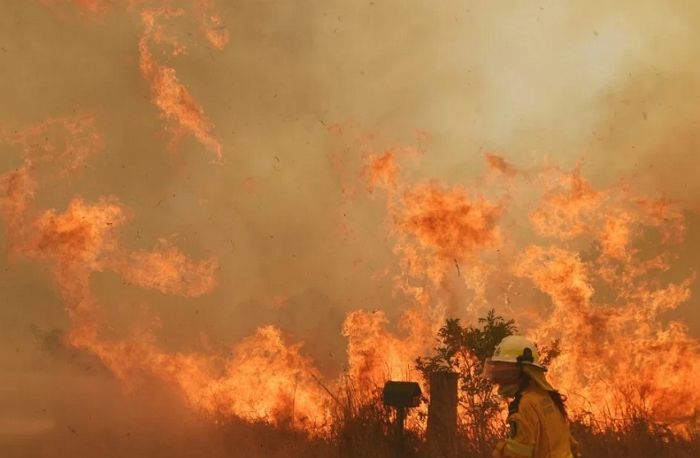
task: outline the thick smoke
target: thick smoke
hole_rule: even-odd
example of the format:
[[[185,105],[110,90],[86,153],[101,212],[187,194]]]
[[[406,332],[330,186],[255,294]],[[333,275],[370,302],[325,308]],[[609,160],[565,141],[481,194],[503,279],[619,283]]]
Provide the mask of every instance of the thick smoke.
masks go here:
[[[484,158],[506,178],[488,198],[496,201],[484,226],[502,222],[500,206],[527,200],[507,184],[514,174],[531,181],[550,163],[575,168],[594,186],[621,185],[644,195],[678,200],[686,219],[685,237],[668,277],[679,282],[699,266],[692,256],[700,246],[700,197],[696,101],[700,89],[695,60],[698,53],[698,7],[695,2],[513,2],[327,1],[290,2],[198,1],[0,1],[0,54],[3,58],[0,92],[0,185],[11,197],[0,208],[4,216],[0,281],[4,302],[0,316],[0,400],[0,449],[18,456],[45,440],[31,452],[39,456],[95,456],[109,443],[125,456],[158,447],[151,438],[163,436],[193,443],[213,443],[209,423],[191,414],[177,390],[147,379],[130,392],[123,389],[102,359],[65,345],[73,325],[51,268],[19,253],[7,234],[27,231],[17,214],[54,208],[53,221],[105,196],[116,196],[128,222],[119,227],[119,245],[124,252],[93,271],[90,290],[115,338],[127,336],[136,328],[151,327],[160,352],[219,353],[256,335],[256,329],[271,325],[281,329],[295,359],[312,358],[319,375],[331,380],[347,365],[346,346],[367,344],[346,334],[353,323],[371,328],[368,336],[385,336],[384,323],[395,332],[390,353],[401,361],[402,339],[429,333],[419,312],[400,323],[401,312],[426,299],[412,284],[395,284],[409,252],[397,251],[393,224],[445,246],[419,225],[414,214],[396,221],[397,202],[383,192],[403,179],[432,191],[448,190],[450,210],[474,197],[461,188],[492,183]],[[456,256],[440,252],[431,278],[445,303],[429,312],[469,315],[467,304],[483,306],[496,296],[505,309],[520,300],[546,301],[547,297],[520,284],[494,291],[454,287],[468,277],[473,287],[489,271],[468,264],[470,247],[451,244]],[[399,170],[388,170],[368,198],[364,155],[370,142],[377,156],[400,144],[412,146]],[[184,270],[199,266],[216,279],[178,284],[179,273],[154,275],[156,265],[176,260]],[[700,336],[700,317],[693,296],[662,317],[684,320],[691,335]],[[65,157],[61,124],[43,123],[27,134],[26,127],[48,118],[67,122],[79,144],[96,145],[99,155],[78,146]],[[167,34],[148,25],[143,9],[159,12]],[[526,225],[529,216],[515,205],[509,209],[510,225]],[[626,245],[613,237],[605,246],[611,257],[625,256]],[[22,156],[28,142],[56,162]],[[529,251],[520,266],[549,254]],[[490,231],[484,243],[497,248],[499,234]],[[582,190],[580,205],[596,206]],[[425,192],[413,194],[414,203],[425,203]],[[302,384],[314,385],[309,373],[301,373]],[[178,451],[178,444],[161,445],[159,450]],[[535,316],[523,325],[537,329]],[[553,230],[558,226],[547,220],[542,227]]]

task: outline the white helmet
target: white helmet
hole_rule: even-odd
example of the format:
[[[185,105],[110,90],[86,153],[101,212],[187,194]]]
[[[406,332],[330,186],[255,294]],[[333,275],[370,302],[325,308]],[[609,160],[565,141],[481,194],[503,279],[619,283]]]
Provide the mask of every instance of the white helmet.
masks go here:
[[[545,368],[539,362],[539,356],[536,347],[532,341],[522,336],[506,336],[495,349],[493,356],[490,360],[491,362],[518,363],[537,367],[543,369]]]

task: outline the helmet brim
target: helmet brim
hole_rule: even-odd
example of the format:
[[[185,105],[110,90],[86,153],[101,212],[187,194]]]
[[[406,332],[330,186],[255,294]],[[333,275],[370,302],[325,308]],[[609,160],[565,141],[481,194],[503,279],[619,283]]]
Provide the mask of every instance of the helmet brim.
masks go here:
[[[517,361],[517,359],[513,359],[498,357],[494,357],[492,358],[487,358],[487,360],[496,363],[496,362],[500,363],[521,364],[526,367],[526,365],[536,367],[546,372],[547,368],[538,363],[526,361]]]

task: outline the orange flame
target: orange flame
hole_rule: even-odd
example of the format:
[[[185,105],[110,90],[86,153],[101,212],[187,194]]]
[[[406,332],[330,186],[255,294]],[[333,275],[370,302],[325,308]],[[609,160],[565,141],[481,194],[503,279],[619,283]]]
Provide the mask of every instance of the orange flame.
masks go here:
[[[172,56],[177,56],[186,52],[187,48],[162,23],[172,18],[185,15],[185,9],[171,6],[178,1],[170,0],[131,0],[122,2],[130,12],[140,9],[140,17],[144,32],[138,43],[139,66],[142,76],[149,84],[153,101],[164,119],[172,123],[166,128],[173,132],[173,143],[186,135],[191,135],[203,146],[216,154],[218,160],[222,159],[223,152],[222,144],[213,133],[214,125],[205,114],[203,109],[190,92],[178,79],[175,69],[160,62],[156,57],[154,48],[161,46],[170,47]],[[219,51],[225,47],[229,39],[228,32],[220,15],[216,13],[213,0],[181,0],[181,4],[189,4],[209,44]],[[64,0],[72,4],[84,15],[94,15],[106,12],[115,2],[107,0]],[[62,2],[58,0],[38,0],[49,7]],[[150,7],[145,5],[156,4]]]
[[[629,197],[623,188],[595,192],[576,170],[569,174],[559,172],[549,178],[559,178],[559,184],[572,192],[557,200],[547,191],[533,221],[542,234],[570,240],[577,235],[600,245],[600,252],[592,258],[570,249],[531,245],[514,263],[514,274],[532,280],[537,288],[550,296],[554,308],[551,315],[532,334],[542,339],[561,339],[563,352],[551,368],[552,377],[571,393],[575,409],[591,411],[602,418],[611,412],[618,415],[626,408],[643,408],[655,419],[675,424],[691,419],[700,408],[700,397],[679,379],[692,379],[700,373],[699,343],[686,334],[683,324],[672,322],[664,326],[663,312],[676,308],[690,298],[693,275],[680,281],[663,284],[654,275],[669,269],[668,255],[658,249],[680,240],[684,229],[682,212],[668,204]],[[661,233],[651,253],[639,243],[653,236],[653,229]],[[549,221],[551,230],[545,230],[540,221]]]
[[[216,284],[214,273],[217,267],[216,260],[212,258],[207,260],[199,261],[190,261],[177,247],[171,246],[166,240],[161,240],[158,247],[152,251],[139,251],[131,252],[126,260],[121,260],[115,264],[115,269],[119,271],[125,280],[141,287],[158,290],[166,294],[173,294],[188,297],[197,297],[212,291]]]
[[[215,153],[220,160],[222,156],[222,145],[212,134],[214,127],[190,93],[178,80],[174,69],[161,64],[155,59],[151,49],[153,45],[166,44],[172,47],[172,54],[177,55],[183,53],[185,49],[174,36],[168,34],[159,21],[184,14],[184,10],[168,8],[146,9],[140,14],[145,31],[139,42],[139,65],[144,78],[149,82],[154,102],[165,118],[176,121],[181,130],[175,130],[176,138],[181,136],[183,132],[189,132],[203,145]]]
[[[159,349],[152,329],[143,329],[122,340],[109,340],[99,317],[98,302],[93,296],[90,284],[92,273],[106,270],[116,271],[127,281],[168,294],[194,297],[210,292],[215,285],[216,260],[192,261],[177,248],[162,240],[156,250],[129,252],[121,247],[117,229],[127,221],[129,212],[115,198],[102,197],[93,205],[75,197],[63,213],[55,210],[33,211],[31,206],[36,187],[31,167],[27,166],[0,177],[3,192],[0,208],[9,224],[16,220],[33,221],[30,231],[14,243],[22,254],[49,262],[64,299],[72,324],[68,339],[69,343],[94,353],[117,376],[130,384],[142,377],[154,377],[179,387],[186,402],[198,411],[219,417],[234,416],[251,420],[261,420],[319,431],[328,424],[327,396],[319,384],[320,376],[309,359],[301,354],[299,345],[286,345],[280,330],[269,326],[258,329],[254,335],[234,346],[230,358],[219,354],[171,353]],[[43,133],[42,129],[34,127],[24,130],[21,136],[27,146],[27,158],[49,153],[61,158],[69,152],[84,151],[67,141],[75,131],[67,127],[62,138],[68,145],[60,149],[53,144],[36,149],[36,138],[29,133]]]
[[[551,304],[520,303],[505,308],[519,323],[531,323],[527,334],[544,344],[558,339],[562,353],[550,367],[551,379],[568,395],[573,413],[590,412],[597,418],[617,421],[632,409],[641,409],[653,419],[680,427],[693,419],[700,410],[700,397],[686,380],[695,380],[700,373],[700,344],[687,334],[683,323],[666,322],[662,314],[689,300],[693,275],[676,282],[661,282],[658,275],[670,269],[671,244],[682,242],[685,225],[682,210],[671,202],[637,197],[621,186],[597,191],[581,174],[580,166],[569,172],[547,166],[532,180],[512,181],[524,175],[497,155],[485,155],[489,166],[500,173],[506,185],[542,189],[542,198],[528,214],[534,238],[543,238],[543,243],[533,243],[512,230],[523,232],[522,225],[505,220],[506,201],[488,201],[485,197],[469,198],[470,192],[461,187],[448,188],[436,183],[410,185],[400,180],[401,166],[391,152],[370,156],[366,172],[370,192],[377,186],[387,189],[390,230],[396,235],[396,252],[402,259],[403,272],[397,276],[401,289],[416,301],[410,310],[436,326],[443,318],[440,305],[451,298],[459,287],[446,279],[451,262],[467,260],[476,268],[476,275],[468,275],[464,285],[475,293],[465,308],[493,306],[493,299],[482,302],[490,285],[513,284],[518,278],[530,280],[533,287],[550,297]],[[397,341],[394,335],[377,333],[370,346],[349,346],[350,358],[363,361],[361,372],[373,373],[367,362],[377,358],[391,359],[371,349],[394,347]],[[415,356],[422,347],[403,344]],[[493,258],[495,249],[502,255]]]
[[[86,348],[97,355],[118,377],[129,384],[141,377],[155,377],[178,388],[189,406],[197,411],[221,419],[232,416],[252,421],[260,421],[314,431],[323,430],[329,423],[328,410],[323,408],[328,398],[318,384],[319,375],[309,360],[300,353],[300,345],[287,345],[278,329],[269,326],[258,329],[254,334],[234,346],[228,359],[218,355],[170,353],[158,349],[152,334],[148,332],[137,333],[127,340],[110,342],[87,333],[73,332],[72,343],[77,346]]]
[[[343,335],[348,338],[348,376],[360,394],[367,395],[375,388],[383,385],[384,381],[391,379],[395,380],[410,379],[412,364],[421,342],[411,338],[400,339],[389,332],[387,328],[388,321],[383,311],[368,312],[359,310],[348,314],[343,326]]]
[[[546,170],[539,179],[545,190],[541,205],[531,213],[530,218],[535,229],[542,235],[566,239],[571,239],[586,232],[589,218],[593,217],[605,198],[604,194],[594,191],[588,182],[581,177],[579,168],[576,168],[572,173],[568,174],[555,169]]]
[[[367,312],[358,310],[347,315],[342,332],[348,339],[348,376],[361,392],[366,393],[388,379],[409,379],[416,357],[431,350],[437,330],[446,316],[446,303],[439,295],[449,272],[461,261],[476,261],[480,251],[499,246],[501,237],[497,223],[503,211],[501,203],[493,203],[477,193],[475,198],[463,187],[447,188],[436,183],[422,183],[411,186],[402,179],[398,158],[416,157],[414,149],[393,147],[380,154],[367,153],[364,173],[368,192],[373,193],[377,187],[386,190],[389,229],[396,237],[395,252],[399,257],[403,271],[395,276],[397,290],[407,294],[410,303],[401,316],[401,329],[406,337],[400,338],[389,330],[388,321],[383,311]],[[464,269],[465,281],[476,283],[480,274],[479,266],[474,264],[471,269]]]

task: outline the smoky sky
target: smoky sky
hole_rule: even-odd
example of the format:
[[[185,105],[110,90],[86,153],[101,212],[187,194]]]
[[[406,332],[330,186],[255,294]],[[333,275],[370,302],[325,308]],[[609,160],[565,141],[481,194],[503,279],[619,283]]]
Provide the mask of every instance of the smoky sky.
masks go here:
[[[316,361],[323,374],[336,374],[346,364],[341,326],[347,312],[356,308],[384,309],[395,318],[405,303],[379,273],[396,265],[382,201],[362,196],[348,201],[333,159],[339,155],[355,165],[353,148],[338,141],[327,127],[337,123],[376,135],[387,143],[412,144],[419,130],[431,134],[424,156],[408,173],[417,179],[470,184],[485,171],[484,152],[497,152],[517,167],[527,169],[551,162],[570,168],[581,162],[584,175],[597,186],[621,183],[641,192],[678,201],[686,211],[689,232],[676,266],[685,273],[697,270],[700,245],[698,131],[700,5],[691,1],[472,2],[468,1],[215,1],[231,39],[223,51],[209,48],[192,20],[177,19],[177,32],[189,52],[166,60],[215,126],[213,132],[223,146],[223,162],[189,137],[173,146],[139,70],[137,48],[142,25],[119,1],[97,16],[83,13],[71,2],[0,1],[0,125],[18,127],[81,110],[93,114],[106,146],[79,173],[66,179],[46,179],[37,198],[42,207],[64,209],[72,197],[115,196],[131,210],[131,220],[119,232],[125,246],[148,248],[164,237],[195,258],[218,258],[217,286],[212,293],[197,299],[172,297],[126,285],[110,272],[93,276],[94,291],[116,331],[154,314],[160,317],[159,339],[164,348],[202,350],[213,344],[230,345],[265,324],[278,325]],[[100,402],[112,428],[149,421],[128,409],[141,403],[137,395],[124,392],[94,358],[61,347],[61,335],[70,325],[47,267],[10,254],[2,232],[0,266],[0,438],[48,434],[66,441],[77,434],[68,429],[90,424]],[[685,320],[694,336],[700,335],[700,315],[695,297],[668,317]],[[0,144],[0,173],[19,166],[16,147]],[[159,419],[174,436],[182,425]],[[359,180],[360,170],[350,167],[346,176]],[[65,453],[89,453],[66,446]]]

